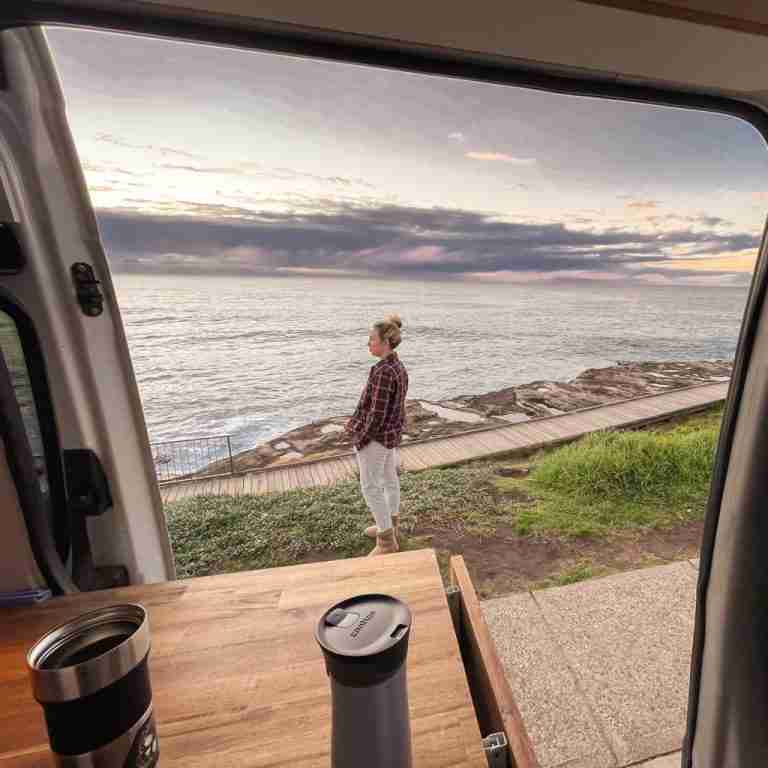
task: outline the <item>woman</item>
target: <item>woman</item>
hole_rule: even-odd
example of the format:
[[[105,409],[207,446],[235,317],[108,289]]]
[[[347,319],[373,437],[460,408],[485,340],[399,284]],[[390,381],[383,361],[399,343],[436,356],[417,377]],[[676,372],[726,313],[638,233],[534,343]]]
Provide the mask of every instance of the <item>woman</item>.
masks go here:
[[[376,539],[376,546],[369,555],[389,554],[398,551],[397,532],[399,519],[400,486],[397,472],[398,452],[405,419],[405,402],[408,386],[408,373],[394,350],[400,345],[402,321],[395,315],[373,325],[369,335],[368,347],[371,354],[381,359],[370,370],[368,380],[355,411],[345,430],[351,436],[359,467],[362,493],[375,520],[375,526],[366,529],[366,535]]]

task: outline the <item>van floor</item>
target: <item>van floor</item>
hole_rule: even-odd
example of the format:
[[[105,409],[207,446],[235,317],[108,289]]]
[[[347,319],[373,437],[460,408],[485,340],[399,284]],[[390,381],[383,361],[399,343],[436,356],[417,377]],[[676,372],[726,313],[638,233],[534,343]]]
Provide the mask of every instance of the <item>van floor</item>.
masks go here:
[[[449,557],[458,554],[463,555],[479,597],[487,599],[510,593],[565,585],[586,579],[698,557],[703,521],[693,521],[669,528],[618,531],[608,536],[589,538],[546,537],[516,534],[512,526],[500,526],[492,536],[476,536],[466,531],[454,533],[444,529],[417,528],[403,548],[433,547],[436,551],[445,576]]]

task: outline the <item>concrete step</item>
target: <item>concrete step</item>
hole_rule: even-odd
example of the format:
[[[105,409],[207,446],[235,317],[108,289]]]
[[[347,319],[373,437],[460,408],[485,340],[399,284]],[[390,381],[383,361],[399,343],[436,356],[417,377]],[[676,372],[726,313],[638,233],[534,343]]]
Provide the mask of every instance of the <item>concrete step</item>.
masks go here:
[[[484,602],[482,608],[542,768],[622,768],[679,750],[684,736],[697,574],[696,563],[686,560],[663,566],[649,568],[531,593],[520,593]],[[662,759],[648,768],[668,768]]]

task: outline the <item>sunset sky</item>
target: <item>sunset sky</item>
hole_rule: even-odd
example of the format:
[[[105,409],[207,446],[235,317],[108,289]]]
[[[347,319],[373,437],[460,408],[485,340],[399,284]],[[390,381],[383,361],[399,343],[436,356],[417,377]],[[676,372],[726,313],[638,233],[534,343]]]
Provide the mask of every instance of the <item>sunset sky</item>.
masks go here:
[[[747,122],[721,115],[544,93],[531,90],[260,53],[82,30],[48,29],[48,37],[62,80],[69,118],[109,256],[115,271],[250,274],[366,274],[428,278],[530,281],[578,278],[743,286],[750,279],[768,202],[768,155],[763,139]]]

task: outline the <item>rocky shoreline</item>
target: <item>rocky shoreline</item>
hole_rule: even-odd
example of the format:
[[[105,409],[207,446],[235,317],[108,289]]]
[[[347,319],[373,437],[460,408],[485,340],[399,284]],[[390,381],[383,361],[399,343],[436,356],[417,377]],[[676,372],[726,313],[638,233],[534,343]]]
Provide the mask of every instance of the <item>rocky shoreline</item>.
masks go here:
[[[586,370],[570,382],[537,381],[479,395],[464,395],[440,401],[406,400],[407,430],[403,436],[403,442],[450,435],[481,427],[498,426],[564,413],[578,409],[700,384],[723,382],[730,378],[732,361],[719,360],[690,362],[618,362],[615,366]],[[235,472],[293,463],[298,461],[328,457],[351,450],[351,444],[342,431],[349,416],[336,416],[311,423],[283,434],[262,445],[236,454],[233,459]],[[207,467],[205,472],[209,474],[214,467]]]

